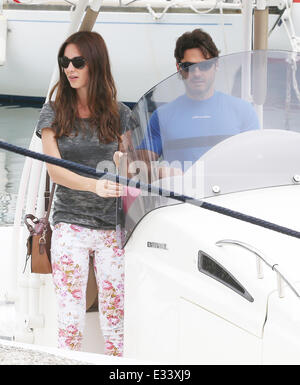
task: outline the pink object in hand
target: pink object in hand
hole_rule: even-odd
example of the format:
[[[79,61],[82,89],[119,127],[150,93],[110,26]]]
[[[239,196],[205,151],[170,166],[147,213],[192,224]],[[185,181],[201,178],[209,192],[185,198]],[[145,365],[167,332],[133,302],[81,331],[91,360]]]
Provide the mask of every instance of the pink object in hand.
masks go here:
[[[125,213],[127,213],[130,207],[137,197],[141,194],[141,190],[131,187],[125,187],[123,188],[124,194],[124,196],[122,196],[123,205],[123,209]]]

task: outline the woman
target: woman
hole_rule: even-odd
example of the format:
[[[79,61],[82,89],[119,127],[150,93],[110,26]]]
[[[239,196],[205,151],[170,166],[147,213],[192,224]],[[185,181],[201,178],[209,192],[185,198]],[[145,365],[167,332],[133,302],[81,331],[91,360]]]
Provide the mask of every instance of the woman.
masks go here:
[[[121,356],[123,343],[124,254],[117,246],[115,227],[115,212],[116,197],[121,196],[122,186],[111,181],[93,179],[53,165],[47,165],[49,174],[53,182],[57,184],[56,195],[53,213],[53,230],[51,250],[54,285],[58,301],[58,346],[64,348],[79,350],[81,346],[86,308],[86,290],[88,275],[89,259],[92,255],[94,259],[94,267],[98,288],[100,323],[105,342],[105,354]],[[37,134],[41,135],[44,153],[56,157],[70,160],[95,168],[105,164],[107,169],[112,163],[114,155],[119,149],[124,151],[123,142],[130,119],[130,109],[116,100],[116,90],[111,72],[107,49],[104,41],[100,35],[94,32],[77,32],[68,38],[62,45],[58,54],[60,77],[50,94],[50,101],[56,90],[55,100],[43,106],[37,127]]]

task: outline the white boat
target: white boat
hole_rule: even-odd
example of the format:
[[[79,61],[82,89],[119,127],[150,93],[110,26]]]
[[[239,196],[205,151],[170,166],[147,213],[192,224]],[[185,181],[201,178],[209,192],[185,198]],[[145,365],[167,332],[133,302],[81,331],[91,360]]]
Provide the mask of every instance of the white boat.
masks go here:
[[[299,63],[299,53],[284,51],[253,51],[222,56],[219,60],[215,86],[216,90],[238,98],[242,97],[254,106],[260,121],[260,129],[233,135],[213,144],[186,172],[183,177],[166,178],[152,184],[192,198],[182,203],[168,197],[138,195],[121,207],[117,225],[125,231],[124,245],[126,255],[125,302],[125,359],[152,363],[229,364],[299,364],[300,350],[299,335],[300,304],[299,273],[300,261],[297,251],[300,222],[298,213],[300,172],[299,168],[300,120],[300,98],[297,67]],[[14,226],[0,228],[1,245],[8,245],[4,257],[9,257],[9,269],[0,269],[2,298],[16,303],[16,330],[13,336],[15,341],[49,347],[56,346],[56,304],[51,277],[30,273],[30,266],[23,274],[26,232],[22,224],[23,209],[40,217],[43,212],[43,198],[45,171],[40,162],[26,158],[20,186]],[[185,91],[178,74],[174,74],[145,94],[133,109],[141,124],[133,133],[138,143],[143,136],[151,112],[162,104],[168,103]],[[93,286],[92,277],[89,283],[87,322],[84,351],[101,354],[103,350]],[[203,201],[261,219],[256,225],[206,209]],[[33,135],[30,149],[41,152],[41,141]],[[190,183],[196,175],[200,175],[200,183]],[[273,230],[259,226],[273,224]],[[188,149],[192,143],[184,143]]]

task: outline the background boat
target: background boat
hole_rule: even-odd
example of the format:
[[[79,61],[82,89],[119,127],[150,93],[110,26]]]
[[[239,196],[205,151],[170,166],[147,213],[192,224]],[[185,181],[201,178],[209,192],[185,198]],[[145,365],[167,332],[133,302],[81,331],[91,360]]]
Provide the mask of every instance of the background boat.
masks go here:
[[[198,27],[202,28],[211,34],[222,55],[245,51],[244,19],[241,11],[243,2],[238,0],[217,1],[213,0],[183,1],[152,0],[148,1],[141,0],[125,2],[116,0],[104,0],[93,29],[101,34],[107,43],[112,65],[113,74],[117,84],[119,99],[124,102],[133,103],[154,85],[176,71],[173,53],[176,39],[183,33]],[[42,98],[46,96],[53,70],[56,65],[56,57],[58,49],[65,37],[71,22],[70,2],[60,1],[25,1],[18,3],[4,1],[0,26],[0,59],[2,50],[3,63],[0,67],[0,94],[3,100],[12,100],[12,96]],[[292,50],[293,29],[290,28],[291,36],[289,36],[283,23],[277,22],[284,9],[272,6],[269,10],[269,28],[272,32],[269,38],[268,49]],[[296,35],[300,28],[300,4],[290,2]],[[277,4],[284,6],[284,1]],[[7,22],[7,34],[5,27]]]

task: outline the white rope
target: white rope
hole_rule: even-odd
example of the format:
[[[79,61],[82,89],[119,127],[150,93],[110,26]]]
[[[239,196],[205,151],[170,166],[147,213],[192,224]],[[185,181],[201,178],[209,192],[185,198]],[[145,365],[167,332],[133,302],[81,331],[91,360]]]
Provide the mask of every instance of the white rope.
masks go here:
[[[193,5],[191,5],[188,7],[196,13],[199,14],[207,14],[211,12],[217,8],[218,2],[221,0],[216,0],[214,6],[207,10],[202,11],[198,11]]]
[[[300,93],[298,83],[296,76],[297,68],[296,52],[299,52],[299,48],[300,40],[295,34],[294,26],[293,22],[291,18],[291,7],[290,2],[289,0],[285,0],[285,4],[286,8],[285,12],[290,25],[291,31],[289,29],[285,20],[285,17],[281,17],[292,46],[293,52],[290,63],[292,71],[292,82],[294,91],[299,102],[300,102]]]
[[[178,1],[174,0],[176,1],[172,1],[168,6],[164,8],[163,12],[159,15],[153,10],[150,4],[147,4],[146,7],[149,12],[155,20],[160,20],[165,14],[168,10],[168,9],[172,7],[178,3]]]
[[[203,7],[205,4],[206,0],[189,1],[183,0],[173,0],[166,6],[160,14],[156,13],[153,9],[150,3],[145,4],[148,11],[152,16],[155,20],[160,20],[166,13],[170,8],[175,7],[185,7],[190,9],[197,14],[207,14],[217,9],[217,8],[221,8],[220,9],[223,14],[224,3],[223,0],[215,0],[215,1],[214,5],[210,8],[206,10],[200,11],[198,10],[196,5],[193,4],[197,3]],[[131,4],[136,0],[133,0],[126,4],[126,5]],[[241,3],[237,1],[236,6],[241,5]]]
[[[290,0],[285,0],[285,10],[281,18],[283,24],[291,44],[292,48],[293,51],[300,52],[300,38],[296,35],[293,21],[291,15],[291,9]],[[288,24],[287,22],[288,19]]]

